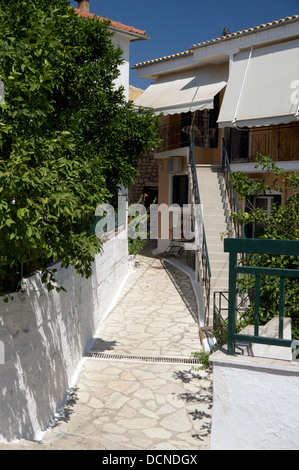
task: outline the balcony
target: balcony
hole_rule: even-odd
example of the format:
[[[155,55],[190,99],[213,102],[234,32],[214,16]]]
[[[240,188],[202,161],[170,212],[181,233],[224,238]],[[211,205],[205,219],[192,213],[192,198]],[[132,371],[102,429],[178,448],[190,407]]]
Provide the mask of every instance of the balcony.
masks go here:
[[[226,145],[228,149],[229,157],[231,163],[242,162],[254,162],[256,155],[270,155],[274,161],[292,161],[299,160],[299,123],[290,123],[292,124],[267,127],[247,129],[231,129],[228,133],[226,140]]]
[[[157,151],[158,153],[184,147],[190,146],[190,135],[191,127],[192,125],[193,139],[194,147],[207,148],[218,148],[218,127],[212,113],[207,110],[205,112],[195,113],[195,116],[190,113],[183,114],[178,119],[172,120],[168,123],[159,127],[159,137],[161,140],[161,144]]]

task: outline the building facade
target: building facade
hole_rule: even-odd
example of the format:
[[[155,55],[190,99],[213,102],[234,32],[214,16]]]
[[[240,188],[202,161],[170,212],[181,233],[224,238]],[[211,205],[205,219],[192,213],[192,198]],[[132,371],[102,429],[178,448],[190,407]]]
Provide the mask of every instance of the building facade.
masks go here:
[[[122,86],[124,89],[125,96],[128,101],[129,97],[129,83],[130,61],[130,46],[132,42],[149,39],[145,31],[136,28],[132,26],[128,26],[116,21],[110,20],[109,30],[113,33],[112,38],[113,45],[121,47],[123,54],[123,63],[120,68],[120,74],[116,82],[116,87]],[[74,9],[79,15],[85,18],[93,18],[95,16],[101,20],[108,20],[98,15],[94,15],[90,10],[90,4],[89,0],[82,0],[78,2],[78,8]]]
[[[184,205],[193,206],[193,222],[203,234],[203,243],[197,251],[199,279],[209,278],[209,286],[203,294],[211,300],[214,292],[228,288],[227,266],[228,261],[223,249],[222,234],[228,231],[231,236],[240,236],[231,225],[230,213],[232,208],[223,171],[226,158],[231,172],[241,171],[253,178],[272,178],[271,174],[265,174],[261,167],[256,167],[255,154],[270,155],[279,167],[288,172],[299,171],[299,14],[290,17],[220,37],[216,39],[193,45],[186,51],[134,65],[139,77],[149,78],[154,81],[134,103],[138,106],[152,108],[160,116],[160,132],[161,144],[154,154],[159,166],[159,204],[175,205],[169,217],[169,226],[160,225],[158,245],[161,251],[170,250],[173,245],[191,246],[194,240],[187,237],[180,230],[180,235],[174,236],[176,222],[180,217]],[[254,199],[254,205],[270,212],[272,202],[283,202],[289,195],[289,189],[285,188],[281,193],[270,193]],[[194,206],[198,201],[201,205],[201,215],[194,218]],[[254,227],[244,235],[254,237]],[[179,229],[183,226],[180,220]]]

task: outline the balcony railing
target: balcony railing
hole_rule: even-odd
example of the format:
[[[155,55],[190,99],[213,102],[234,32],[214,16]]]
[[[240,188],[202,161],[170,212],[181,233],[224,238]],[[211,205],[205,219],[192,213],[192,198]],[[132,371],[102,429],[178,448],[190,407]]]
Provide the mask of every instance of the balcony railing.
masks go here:
[[[236,130],[232,130],[229,144],[229,152],[230,162],[245,161],[255,161],[255,155],[270,155],[274,161],[286,161],[299,160],[299,123],[292,123],[288,125],[273,126],[266,128],[259,128]]]
[[[240,253],[253,254],[258,257],[260,254],[275,255],[299,256],[299,241],[295,240],[277,240],[255,239],[224,239],[224,251],[229,253],[229,296],[228,319],[228,355],[235,355],[235,342],[254,343],[287,347],[291,346],[292,340],[284,339],[283,334],[284,303],[285,297],[285,278],[299,278],[299,270],[295,269],[276,268],[267,266],[243,266],[239,265],[237,260]],[[271,338],[259,335],[260,306],[261,276],[276,276],[280,278],[279,297],[279,331],[278,338]],[[240,273],[255,276],[254,325],[254,335],[241,334],[236,332],[236,305],[237,283],[237,275]],[[295,307],[295,298],[294,300],[294,309]]]
[[[159,137],[162,141],[160,146],[156,151],[161,152],[192,145],[190,141],[191,119],[190,116],[185,118],[181,118],[170,123],[159,127]],[[192,118],[192,134],[194,147],[207,148],[217,148],[218,144],[218,127],[211,120],[208,116],[197,116]]]

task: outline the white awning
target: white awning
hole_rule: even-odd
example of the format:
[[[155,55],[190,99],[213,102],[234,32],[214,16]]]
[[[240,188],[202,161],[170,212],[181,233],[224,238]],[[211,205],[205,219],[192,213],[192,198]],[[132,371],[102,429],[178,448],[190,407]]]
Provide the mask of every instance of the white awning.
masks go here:
[[[299,90],[299,40],[296,40],[239,53],[234,58],[227,86],[218,119],[219,127],[248,127],[283,124],[296,120],[298,116]]]
[[[228,75],[228,64],[217,66],[203,67],[195,70],[175,73],[160,77],[153,83],[135,100],[134,105],[149,108],[153,108],[156,114],[162,113],[166,115],[206,109],[213,109],[213,103],[215,95],[226,86]]]

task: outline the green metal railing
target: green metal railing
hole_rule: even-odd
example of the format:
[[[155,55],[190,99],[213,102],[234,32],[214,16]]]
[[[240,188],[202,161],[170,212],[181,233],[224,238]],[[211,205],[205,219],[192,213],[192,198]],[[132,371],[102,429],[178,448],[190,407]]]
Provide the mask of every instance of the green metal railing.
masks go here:
[[[287,347],[291,347],[292,340],[283,339],[283,327],[285,287],[285,278],[299,278],[299,270],[295,269],[273,268],[269,267],[243,266],[238,265],[238,254],[242,253],[258,255],[260,254],[277,255],[292,255],[299,256],[299,241],[295,240],[240,239],[224,239],[224,251],[229,253],[229,294],[228,327],[228,355],[235,355],[235,342],[256,343]],[[278,338],[272,338],[259,336],[259,320],[260,298],[260,275],[277,276],[280,278],[279,322],[279,329]],[[240,273],[255,276],[255,300],[254,323],[254,335],[241,334],[236,332],[236,305],[237,283],[237,275]]]
[[[211,281],[211,272],[207,245],[204,224],[201,208],[201,204],[200,197],[198,181],[197,176],[195,159],[194,154],[194,145],[193,140],[192,133],[190,133],[190,143],[191,157],[190,162],[193,188],[194,202],[200,209],[200,220],[198,221],[201,225],[202,233],[201,258],[202,266],[202,271],[203,275],[201,280],[203,283],[206,295],[206,318],[208,318],[209,312],[210,303]]]

